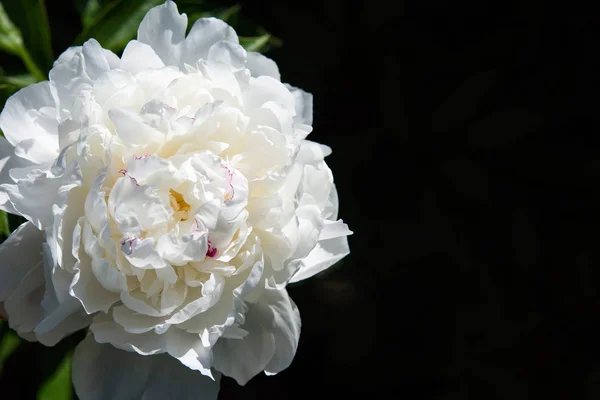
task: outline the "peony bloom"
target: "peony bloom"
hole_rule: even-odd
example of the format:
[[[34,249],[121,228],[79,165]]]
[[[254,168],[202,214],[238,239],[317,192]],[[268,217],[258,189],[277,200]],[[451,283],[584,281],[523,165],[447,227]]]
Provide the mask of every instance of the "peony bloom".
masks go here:
[[[73,354],[73,382],[80,399],[195,399],[216,398],[221,373],[243,385],[257,373],[276,374],[289,366],[296,352],[300,331],[299,311],[286,292],[286,285],[309,277],[325,269],[349,253],[347,242],[348,228],[337,216],[338,202],[332,174],[323,158],[332,151],[327,147],[305,139],[312,129],[312,95],[281,82],[277,66],[270,58],[243,50],[232,27],[214,18],[197,20],[186,38],[187,16],[179,14],[175,3],[170,1],[149,11],[138,29],[138,39],[129,43],[120,59],[93,39],[60,55],[50,73],[50,80],[24,88],[9,99],[0,117],[4,138],[0,137],[0,208],[27,219],[0,247],[0,301],[4,303],[11,327],[22,337],[51,347],[67,335],[87,327],[89,333]]]

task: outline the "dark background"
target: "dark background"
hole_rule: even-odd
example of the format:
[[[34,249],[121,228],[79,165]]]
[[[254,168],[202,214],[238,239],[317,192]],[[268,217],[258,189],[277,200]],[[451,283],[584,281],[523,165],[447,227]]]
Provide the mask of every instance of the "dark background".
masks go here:
[[[598,265],[600,149],[598,99],[600,63],[596,61],[600,40],[600,13],[571,2],[552,6],[541,0],[506,2],[410,1],[242,1],[242,13],[282,40],[284,45],[266,54],[278,63],[283,80],[314,94],[314,131],[309,138],[334,148],[329,160],[340,195],[340,215],[355,233],[350,239],[351,256],[319,277],[288,288],[302,313],[303,331],[293,366],[275,377],[258,376],[241,388],[231,379],[223,379],[220,399],[276,399],[341,396],[344,390],[378,393],[378,398],[427,399],[600,399],[600,271]],[[47,1],[52,29],[63,32],[53,37],[55,50],[67,48],[79,31],[77,11]],[[321,387],[335,384],[332,392]]]

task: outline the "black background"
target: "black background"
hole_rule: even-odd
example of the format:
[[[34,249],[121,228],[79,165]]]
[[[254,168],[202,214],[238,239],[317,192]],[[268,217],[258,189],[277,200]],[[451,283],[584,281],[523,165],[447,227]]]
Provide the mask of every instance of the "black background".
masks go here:
[[[291,368],[274,377],[258,376],[241,389],[233,380],[223,379],[220,399],[275,399],[340,396],[347,389],[375,393],[381,398],[430,399],[600,399],[600,273],[598,264],[600,151],[598,95],[600,13],[571,2],[553,5],[541,0],[507,2],[413,1],[257,1],[242,1],[242,13],[282,40],[284,45],[267,54],[278,63],[283,80],[314,94],[314,132],[308,138],[334,148],[329,160],[340,195],[340,215],[355,233],[350,239],[351,255],[336,267],[314,279],[288,287],[302,314],[303,329],[298,352]],[[48,1],[52,29],[62,29],[63,34],[54,36],[54,49],[65,49],[79,30],[75,9],[55,7]],[[323,385],[335,385],[331,392]]]

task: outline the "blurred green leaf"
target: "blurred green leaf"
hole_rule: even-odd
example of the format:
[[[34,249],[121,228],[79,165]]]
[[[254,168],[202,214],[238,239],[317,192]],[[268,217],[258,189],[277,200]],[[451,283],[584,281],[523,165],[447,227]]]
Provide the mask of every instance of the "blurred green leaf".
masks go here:
[[[10,229],[7,215],[4,211],[0,211],[0,235],[3,235],[7,237],[9,236],[11,232]]]
[[[0,370],[1,370],[5,362],[12,353],[16,350],[20,343],[20,339],[13,331],[9,330],[5,322],[0,321]]]
[[[9,53],[16,55],[20,55],[21,48],[23,47],[23,43],[21,33],[12,22],[6,12],[1,2],[0,3],[0,49]]]
[[[24,44],[21,32],[12,21],[4,8],[2,3],[0,3],[0,49],[20,57],[31,75],[35,77],[35,81],[45,80],[46,76],[40,69],[31,56]],[[6,82],[0,82],[0,86],[6,84]]]
[[[162,0],[116,0],[106,4],[102,9],[95,13],[96,17],[92,21],[88,21],[88,28],[85,27],[81,33],[77,38],[75,44],[80,45],[88,39],[93,37],[105,48],[109,49],[115,52],[119,52],[124,49],[128,42],[136,37],[138,27],[144,16],[149,9],[165,2]]]
[[[238,15],[239,15],[239,11],[241,10],[241,5],[237,4],[233,6],[232,6],[221,11],[213,15],[216,17],[226,22],[231,22],[234,17]]]
[[[43,384],[38,392],[37,400],[71,400],[73,397],[71,374],[72,364],[72,354],[69,352],[58,367],[55,373]]]
[[[85,5],[81,11],[81,19],[84,29],[89,29],[94,23],[96,21],[101,10],[106,4],[106,2],[98,0],[86,0]]]
[[[21,0],[17,1],[4,1],[3,4],[8,15],[21,34],[24,48],[32,61],[26,61],[23,54],[19,53],[24,62],[35,64],[40,71],[46,71],[50,69],[54,60],[52,49],[50,31],[45,4],[45,0]],[[28,69],[33,72],[28,64]],[[44,73],[42,79],[46,78]]]
[[[25,87],[31,84],[36,83],[36,79],[33,75],[29,74],[18,74],[20,75],[4,76],[0,76],[0,85],[7,85],[12,86],[18,89]]]
[[[240,37],[240,43],[247,51],[258,52],[265,52],[273,47],[277,47],[281,45],[281,41],[278,39],[267,33],[262,34],[262,35],[254,37]]]

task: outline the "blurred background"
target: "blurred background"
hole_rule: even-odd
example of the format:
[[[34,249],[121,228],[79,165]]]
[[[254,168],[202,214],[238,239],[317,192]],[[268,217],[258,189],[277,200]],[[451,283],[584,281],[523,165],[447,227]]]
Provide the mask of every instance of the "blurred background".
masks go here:
[[[311,280],[288,287],[302,314],[303,328],[298,353],[291,367],[275,377],[258,376],[242,388],[230,379],[223,379],[220,399],[328,397],[351,391],[379,394],[383,398],[422,399],[600,399],[600,270],[599,266],[600,146],[598,105],[600,12],[574,2],[552,5],[541,0],[495,2],[429,1],[239,1],[177,1],[183,11],[196,16],[208,14],[229,18],[247,44],[277,61],[283,80],[314,94],[314,130],[309,139],[332,146],[334,152],[328,159],[340,196],[340,215],[355,233],[350,238],[351,255],[333,268]],[[45,25],[36,24],[39,0],[1,1],[44,76],[59,53],[90,35],[117,49],[130,38],[121,28],[130,19],[140,17],[158,1],[46,1],[50,35],[41,35]],[[4,326],[0,327],[0,398],[48,399],[70,396],[67,355],[80,334],[54,348],[18,342]],[[3,96],[31,77],[13,76],[25,72],[23,57],[1,53]],[[319,389],[326,385],[334,386],[331,393]],[[107,3],[115,7],[102,15]]]

